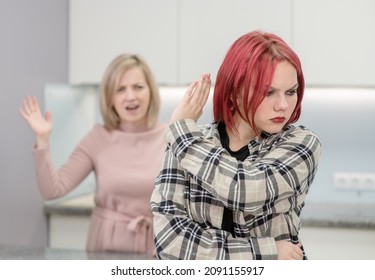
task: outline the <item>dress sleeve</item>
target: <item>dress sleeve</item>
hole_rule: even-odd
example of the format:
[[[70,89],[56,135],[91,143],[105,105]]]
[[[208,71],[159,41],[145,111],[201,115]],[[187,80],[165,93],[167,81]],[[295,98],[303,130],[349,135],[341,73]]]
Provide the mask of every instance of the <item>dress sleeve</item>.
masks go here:
[[[260,237],[256,238],[252,237],[234,237],[228,232],[223,230],[212,228],[207,228],[193,220],[189,209],[187,188],[189,183],[186,174],[177,161],[170,149],[167,148],[162,170],[156,180],[155,188],[151,198],[151,207],[154,217],[154,236],[157,255],[159,259],[240,259],[246,260],[257,259],[277,259],[277,250],[274,238],[270,237]],[[206,201],[207,207],[211,206]]]
[[[35,166],[37,181],[39,189],[44,199],[48,200],[62,197],[79,185],[88,175],[92,171],[94,166],[91,158],[87,151],[87,144],[92,141],[92,130],[87,136],[83,138],[73,151],[66,162],[58,169],[55,168],[53,163],[49,146],[43,149],[33,148],[33,154]]]
[[[204,189],[211,193],[230,209],[249,212],[255,216],[263,215],[265,209],[273,209],[277,208],[279,213],[289,211],[290,203],[284,202],[292,197],[304,197],[315,176],[320,156],[321,143],[314,133],[309,130],[300,128],[275,144],[271,151],[254,161],[246,160],[242,162],[238,161],[223,148],[214,144],[211,140],[206,138],[193,120],[182,120],[171,124],[166,134],[166,141],[182,168],[199,181]]]

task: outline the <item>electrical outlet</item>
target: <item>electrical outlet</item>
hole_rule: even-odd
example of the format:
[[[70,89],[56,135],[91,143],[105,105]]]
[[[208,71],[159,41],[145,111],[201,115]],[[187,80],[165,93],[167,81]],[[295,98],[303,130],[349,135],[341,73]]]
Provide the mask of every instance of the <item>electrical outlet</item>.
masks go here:
[[[350,173],[336,172],[338,173],[334,173],[334,187],[338,189],[346,190],[367,191],[371,190],[375,191],[375,173]]]

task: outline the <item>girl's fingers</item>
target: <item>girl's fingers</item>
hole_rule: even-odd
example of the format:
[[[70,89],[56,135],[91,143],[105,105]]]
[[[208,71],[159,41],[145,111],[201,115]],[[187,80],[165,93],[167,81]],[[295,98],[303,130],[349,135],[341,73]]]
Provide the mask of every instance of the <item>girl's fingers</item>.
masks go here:
[[[204,98],[204,93],[206,82],[206,75],[202,75],[199,86],[198,87],[196,93],[196,100],[197,104],[202,105],[202,101]]]
[[[195,85],[190,95],[190,98],[189,103],[193,104],[197,104],[199,98],[199,94],[202,82],[202,81],[201,77],[199,80],[195,82]]]
[[[211,86],[211,82],[209,74],[205,74],[202,81],[202,87],[201,85],[200,92],[196,94],[198,95],[199,93],[199,97],[197,99],[197,103],[200,107],[200,109],[203,109],[207,101],[209,94]]]
[[[211,87],[211,81],[209,73],[208,75],[207,73],[205,86],[203,90],[204,94],[202,98],[202,103],[205,104],[206,104],[206,103],[208,99]]]
[[[299,244],[297,244],[297,246],[294,251],[295,253],[298,257],[298,259],[303,259],[303,253],[301,247],[302,246],[299,242]]]
[[[209,74],[205,74],[200,77],[200,79],[194,82],[188,87],[184,96],[181,102],[172,115],[170,119],[170,124],[180,119],[189,118],[193,119],[197,121],[201,115],[205,104],[208,98],[211,83]]]
[[[191,101],[192,102],[195,104],[199,104],[201,106],[205,104],[205,100],[207,92],[208,85],[210,80],[208,74],[203,74],[205,75],[202,75],[199,81],[197,86],[194,91]]]
[[[191,96],[194,91],[195,88],[199,81],[194,81],[188,88],[186,92],[187,97],[188,96]]]
[[[187,89],[185,94],[182,99],[182,103],[189,104],[193,93],[196,86],[198,82],[199,81],[194,81]]]

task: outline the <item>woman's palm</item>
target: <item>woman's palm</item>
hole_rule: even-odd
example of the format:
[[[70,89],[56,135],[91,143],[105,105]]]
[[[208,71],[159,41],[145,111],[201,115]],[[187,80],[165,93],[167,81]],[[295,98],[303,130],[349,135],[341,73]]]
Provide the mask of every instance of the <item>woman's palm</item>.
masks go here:
[[[19,110],[20,114],[29,125],[34,132],[37,136],[46,136],[51,133],[52,127],[51,114],[47,111],[45,118],[42,114],[38,103],[35,97],[27,97],[23,102],[23,106]]]

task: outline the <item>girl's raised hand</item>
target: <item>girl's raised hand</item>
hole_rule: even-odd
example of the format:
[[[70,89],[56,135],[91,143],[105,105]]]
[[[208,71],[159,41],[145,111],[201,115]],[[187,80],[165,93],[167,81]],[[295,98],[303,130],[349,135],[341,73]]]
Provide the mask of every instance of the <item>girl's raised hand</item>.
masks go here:
[[[184,119],[193,119],[196,123],[201,115],[202,115],[204,106],[206,103],[209,96],[210,91],[211,87],[211,81],[210,74],[203,74],[199,80],[192,83],[187,90],[179,105],[177,106],[170,119],[170,124],[176,121]]]

